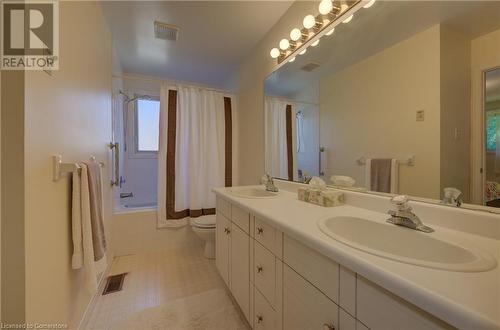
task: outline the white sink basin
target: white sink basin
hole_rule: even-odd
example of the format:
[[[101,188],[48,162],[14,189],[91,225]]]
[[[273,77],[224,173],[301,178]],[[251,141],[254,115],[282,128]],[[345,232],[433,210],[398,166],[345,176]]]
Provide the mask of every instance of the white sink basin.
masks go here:
[[[382,223],[354,217],[343,216],[324,219],[319,221],[318,225],[322,232],[334,239],[349,246],[378,256],[410,264],[439,269],[467,272],[474,272],[490,270],[496,266],[496,260],[491,256],[472,247],[466,248],[435,238],[436,234],[430,233],[424,233],[414,230],[390,224]]]
[[[263,188],[249,187],[236,187],[230,189],[230,193],[235,196],[245,198],[273,198],[278,196],[278,193],[271,192],[267,191]]]

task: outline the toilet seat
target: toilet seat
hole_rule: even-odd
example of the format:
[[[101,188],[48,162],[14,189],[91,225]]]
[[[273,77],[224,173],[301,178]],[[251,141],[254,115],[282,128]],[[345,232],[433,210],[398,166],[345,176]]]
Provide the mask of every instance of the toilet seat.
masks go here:
[[[215,228],[216,224],[216,222],[215,215],[209,215],[205,216],[202,216],[191,220],[191,224],[193,227],[202,228]]]

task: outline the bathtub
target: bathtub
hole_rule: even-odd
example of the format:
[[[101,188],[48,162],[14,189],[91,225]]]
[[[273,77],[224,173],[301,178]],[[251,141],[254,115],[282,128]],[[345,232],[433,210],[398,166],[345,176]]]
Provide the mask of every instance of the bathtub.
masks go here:
[[[112,244],[115,257],[133,254],[137,254],[154,251],[163,251],[173,249],[181,249],[195,247],[203,251],[203,242],[195,235],[190,226],[185,226],[181,228],[157,228],[157,209],[156,205],[140,206],[134,207],[121,205],[116,207],[113,214]]]

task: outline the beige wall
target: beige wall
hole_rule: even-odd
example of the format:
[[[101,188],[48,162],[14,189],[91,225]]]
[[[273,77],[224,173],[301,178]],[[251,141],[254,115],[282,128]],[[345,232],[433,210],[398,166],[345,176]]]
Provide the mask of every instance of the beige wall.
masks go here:
[[[472,92],[471,138],[472,136],[471,154],[473,160],[471,170],[471,177],[472,181],[471,186],[472,198],[473,202],[481,204],[484,193],[483,190],[483,176],[480,171],[483,166],[484,154],[484,148],[483,127],[484,123],[483,112],[483,72],[496,67],[500,67],[500,29],[472,40],[471,45],[471,70]]]
[[[106,144],[111,141],[111,78],[112,62],[111,37],[103,18],[99,4],[94,2],[60,2],[60,69],[50,76],[43,72],[26,72],[26,125],[26,167],[26,208],[26,322],[68,323],[71,328],[76,328],[92,295],[85,290],[82,271],[71,269],[72,244],[70,211],[71,201],[71,181],[66,177],[57,182],[53,182],[51,156],[62,153],[64,162],[85,161],[93,154],[98,160],[107,162],[103,183],[109,182],[110,163],[108,159],[110,152]],[[111,241],[109,234],[111,219],[111,189],[108,184],[104,184],[104,218],[108,242]]]
[[[1,227],[1,240],[2,246],[1,253],[1,261],[2,323],[23,323],[25,318],[25,195],[24,148],[25,144],[24,125],[25,121],[24,104],[25,77],[23,71],[4,71],[1,76],[2,81],[1,86],[2,101],[1,110],[1,144],[1,191],[1,216],[2,220]]]
[[[440,121],[441,143],[440,177],[441,193],[445,187],[454,187],[462,191],[464,200],[468,202],[470,198],[470,123],[470,113],[471,95],[470,73],[471,57],[470,39],[461,33],[450,28],[445,25],[441,25],[440,65],[441,117]]]
[[[238,100],[239,150],[241,150],[239,158],[239,185],[258,183],[264,172],[264,99],[263,82],[276,66],[276,61],[269,56],[270,49],[276,46],[282,38],[288,37],[289,31],[301,22],[305,12],[317,12],[317,2],[311,1],[299,1],[294,3],[263,39],[253,49],[239,68],[236,81]]]
[[[439,48],[440,36],[439,26],[435,26],[354,65],[323,79],[320,84],[320,144],[326,147],[326,173],[328,178],[333,174],[353,176],[359,185],[364,186],[364,170],[362,166],[356,166],[356,160],[362,156],[373,158],[405,158],[414,155],[416,160],[415,167],[400,166],[400,178],[399,187],[401,193],[435,198],[439,198],[440,150],[440,88],[439,84],[440,66]],[[425,121],[416,121],[417,110],[425,110]]]
[[[1,296],[2,298],[1,291],[1,273],[2,275],[1,268],[2,270],[1,263],[1,231],[2,233],[1,226],[1,218],[2,220],[1,214],[2,216],[1,207],[1,188],[0,191],[0,323],[2,319],[1,309],[2,311],[1,304]],[[0,72],[0,156],[1,154],[1,93],[1,69]],[[0,188],[1,186],[1,160],[0,162]]]

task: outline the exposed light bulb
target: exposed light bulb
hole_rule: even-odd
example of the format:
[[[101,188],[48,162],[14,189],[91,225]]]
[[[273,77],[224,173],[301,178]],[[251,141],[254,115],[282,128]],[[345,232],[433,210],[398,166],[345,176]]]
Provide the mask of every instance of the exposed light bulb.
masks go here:
[[[312,15],[306,15],[303,21],[303,26],[307,29],[309,29],[315,26],[316,22],[316,20],[314,16]]]
[[[370,8],[376,1],[377,0],[372,0],[370,1],[366,4],[362,7],[364,8]]]
[[[291,30],[290,35],[291,40],[295,41],[299,40],[302,36],[302,32],[297,28],[295,28]]]
[[[299,55],[304,55],[306,53],[307,49],[306,47],[305,49],[300,52]]]
[[[280,53],[279,49],[277,48],[273,48],[270,52],[270,56],[273,58],[275,58],[279,57]]]
[[[294,57],[290,59],[289,62],[291,63],[295,61],[295,57]]]
[[[320,40],[321,39],[318,39],[312,43],[311,46],[315,47],[316,46],[319,44]]]
[[[282,50],[287,50],[289,48],[290,44],[288,40],[289,39],[282,39],[279,43],[279,48]]]
[[[332,35],[335,29],[335,27],[332,27],[334,28],[330,28],[332,29],[328,31],[325,35],[328,36]]]
[[[353,18],[354,15],[352,15],[350,16],[341,23],[345,23],[345,24],[350,22]]]
[[[326,15],[333,9],[333,5],[331,0],[322,0],[319,5],[319,11],[322,15]]]

